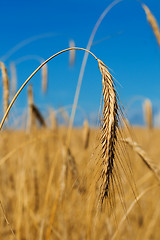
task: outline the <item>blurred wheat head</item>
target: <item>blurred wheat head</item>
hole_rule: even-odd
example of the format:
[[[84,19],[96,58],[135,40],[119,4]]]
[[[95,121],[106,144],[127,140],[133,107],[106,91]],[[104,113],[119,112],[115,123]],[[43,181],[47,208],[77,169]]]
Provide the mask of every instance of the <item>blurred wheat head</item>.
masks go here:
[[[159,45],[160,47],[160,33],[158,24],[155,17],[154,16],[151,12],[149,8],[144,4],[142,4],[142,8],[143,8],[146,14],[147,18],[148,21],[151,26],[156,38]]]
[[[147,98],[144,102],[143,106],[144,114],[144,118],[147,126],[150,130],[153,126],[152,119],[152,104],[150,100],[148,99]]]
[[[9,80],[7,72],[7,70],[4,63],[2,62],[0,62],[0,66],[2,74],[3,90],[3,109],[4,113],[5,113],[8,107],[9,103]]]

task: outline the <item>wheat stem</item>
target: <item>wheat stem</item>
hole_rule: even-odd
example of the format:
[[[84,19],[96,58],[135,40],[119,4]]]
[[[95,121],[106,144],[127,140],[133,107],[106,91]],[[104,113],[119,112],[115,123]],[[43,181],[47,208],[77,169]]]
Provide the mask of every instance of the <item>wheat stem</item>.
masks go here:
[[[5,120],[12,106],[20,93],[30,80],[39,70],[40,69],[48,62],[55,57],[65,52],[72,50],[80,50],[85,51],[89,53],[97,60],[99,59],[93,54],[93,53],[86,49],[77,47],[75,47],[71,48],[65,49],[53,55],[41,64],[29,77],[22,85],[15,95],[7,109],[0,124],[0,130],[1,130]]]

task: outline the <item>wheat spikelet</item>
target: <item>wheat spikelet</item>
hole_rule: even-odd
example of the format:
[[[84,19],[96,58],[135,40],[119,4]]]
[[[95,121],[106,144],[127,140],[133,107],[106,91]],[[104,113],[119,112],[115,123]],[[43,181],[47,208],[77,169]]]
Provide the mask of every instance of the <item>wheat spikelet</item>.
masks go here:
[[[90,129],[89,128],[88,122],[86,119],[83,124],[83,136],[84,148],[87,149],[89,144]]]
[[[16,69],[15,64],[16,63],[12,62],[10,64],[11,80],[11,93],[12,97],[15,95],[17,87],[17,80]]]
[[[147,98],[144,102],[143,106],[144,112],[144,118],[146,122],[147,127],[150,129],[153,127],[152,120],[152,104],[150,100],[148,99]]]
[[[133,151],[135,151],[140,157],[148,168],[148,169],[152,171],[154,175],[157,179],[159,182],[160,180],[160,170],[153,164],[151,159],[150,159],[145,151],[134,141],[133,142],[131,138],[127,138],[122,140],[129,145],[131,148],[132,146]]]
[[[3,62],[0,62],[1,71],[2,73],[3,89],[3,109],[4,113],[5,113],[8,107],[9,103],[9,80],[6,67],[5,66]]]
[[[151,26],[154,33],[156,37],[157,41],[160,47],[160,33],[158,24],[155,18],[149,9],[145,4],[142,4],[142,8],[143,8],[146,14],[147,18],[148,21]]]
[[[101,125],[102,133],[101,137],[102,153],[103,165],[102,178],[103,180],[101,188],[101,199],[102,203],[105,198],[109,197],[109,193],[111,185],[112,177],[115,161],[115,146],[117,139],[118,117],[118,106],[116,92],[114,87],[114,83],[111,75],[104,64],[101,60],[98,60],[99,68],[101,72],[102,76],[103,92],[103,108],[101,120]]]
[[[71,50],[69,53],[69,62],[70,66],[73,66],[75,62],[75,50]],[[75,42],[72,40],[69,41],[69,46],[70,48],[75,47]]]
[[[47,64],[45,64],[42,68],[42,89],[44,94],[47,90],[47,84],[48,80],[47,82],[48,71]]]

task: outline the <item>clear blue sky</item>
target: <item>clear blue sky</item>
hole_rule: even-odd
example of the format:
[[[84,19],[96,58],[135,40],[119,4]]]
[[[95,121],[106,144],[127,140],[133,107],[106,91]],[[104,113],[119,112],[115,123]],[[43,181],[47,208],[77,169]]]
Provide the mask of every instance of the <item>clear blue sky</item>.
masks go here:
[[[152,101],[155,117],[156,119],[160,111],[160,49],[151,28],[146,19],[146,16],[139,2],[135,0],[124,0],[116,5],[103,20],[95,36],[93,45],[90,50],[107,65],[112,69],[112,74],[120,84],[117,88],[124,107],[131,102],[133,98],[138,98],[130,106],[128,113],[129,120],[136,124],[143,123],[142,108],[143,97],[147,97]],[[1,2],[0,11],[1,36],[0,41],[0,60],[4,61],[9,71],[10,62],[18,62],[20,58],[25,57],[38,56],[46,59],[60,50],[68,48],[70,38],[75,41],[76,46],[86,48],[90,35],[95,24],[101,14],[104,10],[112,1],[98,0],[59,0],[19,1],[6,0]],[[47,94],[43,95],[41,89],[41,75],[39,72],[31,81],[34,88],[34,99],[36,104],[44,111],[45,107],[51,106],[56,109],[61,106],[71,105],[73,102],[76,86],[84,52],[76,51],[76,63],[73,68],[69,67],[68,60],[68,52],[52,60],[48,65],[48,78],[49,86]],[[101,76],[99,72],[97,62],[89,55],[84,75],[78,106],[84,110],[89,118],[93,118],[97,115],[99,108],[102,87],[101,82]],[[34,59],[19,62],[16,66],[18,81],[18,88],[35,69],[39,66],[39,62]],[[160,0],[144,0],[144,2],[151,10],[160,25]],[[15,105],[12,111],[26,107],[27,101],[27,88],[23,90]],[[15,52],[10,52],[16,45],[30,38],[35,39]],[[78,110],[79,117],[83,112]],[[2,89],[2,80],[0,85]]]

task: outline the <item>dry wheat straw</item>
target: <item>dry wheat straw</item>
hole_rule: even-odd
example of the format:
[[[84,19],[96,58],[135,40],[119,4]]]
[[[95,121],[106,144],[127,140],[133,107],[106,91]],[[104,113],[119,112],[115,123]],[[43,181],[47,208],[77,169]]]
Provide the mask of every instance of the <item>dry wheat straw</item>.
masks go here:
[[[90,129],[88,123],[88,122],[86,119],[83,124],[83,134],[84,148],[87,149],[89,144]]]
[[[69,62],[70,66],[73,66],[75,62],[75,50],[73,50],[69,52]],[[75,42],[72,40],[69,41],[69,46],[70,48],[75,47]]]
[[[148,21],[151,26],[154,33],[156,37],[157,41],[160,47],[160,33],[158,24],[155,18],[149,9],[145,4],[142,4],[142,8],[143,8],[146,14],[147,18]]]
[[[3,109],[4,113],[5,113],[8,107],[9,103],[9,80],[6,67],[5,66],[3,62],[0,62],[1,71],[2,73],[3,89]]]
[[[129,145],[131,148],[132,146],[133,151],[135,151],[140,157],[143,161],[150,171],[152,171],[152,172],[158,181],[160,182],[160,170],[153,164],[151,159],[150,159],[145,151],[134,141],[133,142],[131,138],[127,138],[122,140]]]
[[[152,121],[152,104],[150,100],[148,99],[147,98],[144,102],[143,106],[144,114],[144,118],[147,126],[150,130],[153,126]]]
[[[118,106],[116,93],[113,80],[111,75],[102,61],[98,60],[99,68],[101,72],[102,76],[103,92],[103,109],[101,122],[102,130],[101,142],[102,146],[102,151],[103,167],[102,176],[103,180],[101,188],[101,196],[102,204],[104,199],[109,197],[109,193],[112,181],[113,169],[114,169],[115,161],[115,146],[117,139],[118,117]]]

